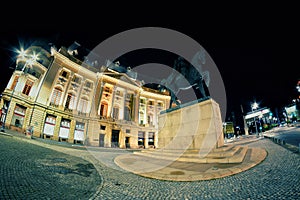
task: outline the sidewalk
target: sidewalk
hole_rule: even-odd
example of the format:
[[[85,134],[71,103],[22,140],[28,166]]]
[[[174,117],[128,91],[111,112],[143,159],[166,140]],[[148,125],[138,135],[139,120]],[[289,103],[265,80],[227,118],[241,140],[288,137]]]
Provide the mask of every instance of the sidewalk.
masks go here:
[[[1,132],[0,130],[0,135],[8,136],[13,137],[15,137],[23,139],[33,140],[38,141],[44,143],[55,145],[64,146],[62,147],[76,148],[80,148],[85,147],[84,145],[80,144],[74,144],[66,142],[62,142],[48,139],[44,139],[37,137],[32,137],[21,132],[15,131],[16,130],[5,129],[5,132]]]

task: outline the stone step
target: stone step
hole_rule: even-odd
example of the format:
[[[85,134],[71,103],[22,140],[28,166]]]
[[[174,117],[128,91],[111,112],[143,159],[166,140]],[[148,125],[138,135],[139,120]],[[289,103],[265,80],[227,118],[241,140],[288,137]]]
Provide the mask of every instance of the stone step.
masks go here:
[[[206,156],[207,157],[227,157],[232,156],[238,151],[241,146],[232,146],[234,145],[225,148],[222,148],[222,150],[218,150],[214,149],[209,152],[210,153],[205,153],[205,151],[201,151],[204,155],[205,156],[201,156],[199,150],[177,150],[166,149],[146,150],[142,150],[141,153],[155,154],[161,156],[179,157],[180,156],[192,158],[195,157],[195,158],[202,157]]]
[[[200,157],[199,154],[185,154],[187,153],[182,154],[176,153],[174,152],[173,154],[169,152],[167,153],[156,152],[152,151],[148,151],[134,152],[134,154],[151,157],[159,159],[174,160],[185,162],[206,163],[241,163],[243,160],[247,152],[248,148],[248,146],[238,146],[232,149],[233,153],[221,154],[208,154],[208,155],[204,157]]]
[[[142,152],[146,152],[146,153],[150,151],[151,152],[170,153],[168,152],[175,153],[182,153],[183,150],[181,149],[161,149],[157,148],[155,149],[144,149],[140,151]],[[234,146],[236,145],[224,145],[224,146],[214,149],[211,150],[211,152],[226,152],[231,150],[236,147]],[[185,150],[185,152],[190,153],[199,153],[199,149],[189,149]]]

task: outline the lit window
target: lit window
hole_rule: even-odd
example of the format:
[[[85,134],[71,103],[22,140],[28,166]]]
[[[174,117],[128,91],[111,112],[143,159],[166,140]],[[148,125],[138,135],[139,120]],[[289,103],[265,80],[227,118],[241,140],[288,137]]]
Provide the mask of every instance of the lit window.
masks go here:
[[[59,88],[55,88],[53,91],[51,101],[51,103],[55,105],[59,105],[62,94],[62,90]]]
[[[66,104],[65,103],[65,108],[72,109],[74,109],[75,103],[75,96],[73,94],[69,93],[67,97]]]
[[[29,80],[27,80],[22,92],[23,94],[28,95],[29,95],[31,89],[33,84],[33,82]]]
[[[106,117],[107,116],[108,104],[106,102],[102,102],[100,110],[100,116],[105,116]]]
[[[15,90],[13,89],[15,88],[19,78],[19,76],[15,76],[14,80],[10,88],[11,90]]]

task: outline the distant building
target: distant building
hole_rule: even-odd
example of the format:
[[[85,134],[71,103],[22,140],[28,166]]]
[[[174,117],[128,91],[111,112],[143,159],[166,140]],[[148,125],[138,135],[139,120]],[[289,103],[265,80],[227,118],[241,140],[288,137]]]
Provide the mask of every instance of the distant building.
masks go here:
[[[245,116],[245,120],[249,129],[248,128],[249,133],[256,133],[256,128],[257,130],[257,132],[261,132],[270,128],[272,127],[270,126],[278,120],[278,119],[275,118],[269,108],[261,108],[247,113]]]
[[[289,105],[284,108],[285,110],[286,116],[285,114],[286,120],[286,122],[290,123],[291,122],[295,122],[300,120],[300,115],[297,104],[296,103],[292,105]]]
[[[143,86],[141,81],[137,80],[132,71],[129,73],[117,71],[118,63],[111,63],[111,67],[103,65],[99,70],[73,56],[79,52],[69,51],[64,46],[58,50],[52,46],[50,52],[38,46],[32,46],[23,53],[19,55],[16,61],[16,68],[2,95],[0,106],[1,110],[1,121],[7,128],[25,132],[28,127],[33,127],[33,136],[42,138],[73,143],[80,143],[93,146],[127,148],[149,148],[157,145],[158,122],[159,112],[169,107],[170,97],[169,92],[161,92]],[[39,59],[35,61],[31,55],[37,55]]]

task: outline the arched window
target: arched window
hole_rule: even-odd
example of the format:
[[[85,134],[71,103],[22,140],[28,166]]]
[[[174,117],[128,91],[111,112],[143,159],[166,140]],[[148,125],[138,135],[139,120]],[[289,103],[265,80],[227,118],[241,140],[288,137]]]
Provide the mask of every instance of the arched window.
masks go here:
[[[62,94],[62,90],[60,88],[56,87],[57,88],[54,88],[51,99],[51,103],[55,105],[59,105]]]
[[[88,102],[89,102],[87,98],[86,97],[82,97],[79,102],[78,109],[78,111],[84,113],[88,113]]]
[[[71,93],[69,93],[67,97],[66,104],[65,103],[65,108],[72,109],[76,108],[75,107],[75,95],[74,95]]]
[[[108,104],[106,102],[102,102],[101,104],[100,111],[100,116],[108,117],[107,116]]]

